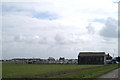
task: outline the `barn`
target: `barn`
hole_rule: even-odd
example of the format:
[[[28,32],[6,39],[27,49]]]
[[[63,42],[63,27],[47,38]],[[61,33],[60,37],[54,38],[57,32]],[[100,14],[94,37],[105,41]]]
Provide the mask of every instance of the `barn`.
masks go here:
[[[106,59],[105,52],[80,52],[78,56],[78,64],[105,64],[106,63]]]

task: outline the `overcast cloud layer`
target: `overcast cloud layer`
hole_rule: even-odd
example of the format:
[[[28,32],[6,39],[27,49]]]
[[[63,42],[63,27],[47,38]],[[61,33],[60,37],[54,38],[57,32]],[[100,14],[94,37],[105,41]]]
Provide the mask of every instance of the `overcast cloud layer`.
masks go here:
[[[2,24],[3,51],[3,59],[6,59],[20,57],[34,57],[45,58],[52,57],[57,58],[61,57],[70,58],[77,58],[79,52],[82,51],[104,51],[111,54],[112,57],[113,53],[116,57],[118,54],[118,44],[117,39],[118,39],[117,35],[118,29],[117,22],[118,8],[118,4],[113,1],[115,0],[89,0],[91,1],[85,0],[41,0],[38,2],[3,2],[2,5],[2,19],[3,23]]]

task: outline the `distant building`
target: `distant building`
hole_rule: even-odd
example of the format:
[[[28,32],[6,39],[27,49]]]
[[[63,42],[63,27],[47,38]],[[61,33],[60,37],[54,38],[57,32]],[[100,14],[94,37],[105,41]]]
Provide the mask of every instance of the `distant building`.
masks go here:
[[[77,64],[78,62],[78,60],[76,59],[69,59],[68,62],[68,64]]]
[[[115,58],[119,63],[120,61],[120,56],[119,56]]]
[[[48,61],[54,61],[56,60],[52,57],[50,57],[49,56]]]
[[[39,58],[15,58],[11,60],[16,63],[26,63],[31,64],[39,62],[41,59]]]
[[[109,55],[109,52],[106,56],[106,60],[112,60],[112,56]]]
[[[105,52],[80,52],[78,56],[78,64],[105,64],[106,63],[106,59]]]
[[[60,57],[59,60],[60,65],[61,64],[65,64],[66,62],[65,63],[65,58],[64,57]]]
[[[60,61],[65,61],[65,58],[63,57],[64,58],[60,57],[59,60]]]
[[[49,63],[55,63],[55,59],[53,57],[49,57],[48,59]]]

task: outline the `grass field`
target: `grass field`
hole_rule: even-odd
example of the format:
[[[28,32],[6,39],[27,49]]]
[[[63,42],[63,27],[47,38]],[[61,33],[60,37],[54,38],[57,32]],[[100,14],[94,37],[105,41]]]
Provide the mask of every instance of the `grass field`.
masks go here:
[[[98,68],[95,68],[87,70],[82,70],[77,72],[65,74],[64,75],[60,75],[52,77],[50,78],[95,78],[110,71],[115,69],[118,68],[118,65],[112,65],[110,66],[106,66]]]
[[[2,68],[3,72],[2,73],[3,78],[16,78],[27,77],[25,76],[30,77],[28,76],[32,77],[31,76],[35,77],[36,75],[40,75],[45,74],[58,72],[62,71],[66,71],[78,69],[83,69],[83,70],[77,71],[74,72],[74,71],[67,73],[59,75],[51,76],[49,77],[52,78],[65,78],[63,77],[72,78],[84,78],[82,77],[88,78],[95,77],[109,71],[114,69],[118,67],[117,65],[107,66],[101,65],[63,65],[47,64],[19,64],[3,63]],[[84,68],[89,68],[91,67],[92,69],[87,69],[85,71]],[[100,68],[93,68],[92,67],[98,67],[100,66]]]

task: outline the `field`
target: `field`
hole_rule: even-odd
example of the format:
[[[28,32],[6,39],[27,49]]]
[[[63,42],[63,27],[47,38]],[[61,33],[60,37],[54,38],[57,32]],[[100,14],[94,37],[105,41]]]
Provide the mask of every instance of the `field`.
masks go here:
[[[2,73],[3,78],[46,78],[44,77],[49,78],[93,78],[105,73],[110,71],[116,68],[118,68],[118,65],[111,65],[107,66],[101,65],[66,65],[50,64],[21,64],[7,63],[3,63],[2,68],[3,72]]]

